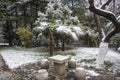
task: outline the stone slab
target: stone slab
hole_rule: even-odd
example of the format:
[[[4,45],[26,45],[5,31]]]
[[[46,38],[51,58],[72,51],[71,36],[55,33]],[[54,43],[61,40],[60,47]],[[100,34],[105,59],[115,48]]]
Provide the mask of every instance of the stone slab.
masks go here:
[[[69,61],[67,60],[70,60],[70,57],[66,56],[58,55],[54,56],[48,58],[49,61],[57,63],[62,64]]]

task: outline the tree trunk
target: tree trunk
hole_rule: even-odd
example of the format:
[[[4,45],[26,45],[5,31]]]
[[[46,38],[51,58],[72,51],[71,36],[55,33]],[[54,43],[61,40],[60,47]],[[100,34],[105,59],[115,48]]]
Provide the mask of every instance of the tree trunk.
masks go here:
[[[38,15],[38,0],[36,2],[36,8],[35,6],[36,10],[36,18]]]
[[[12,32],[13,28],[11,22],[7,20],[6,23],[7,33],[8,31],[7,35],[9,46],[13,46],[12,41],[12,35],[13,37]]]
[[[51,31],[49,34],[49,48],[50,56],[53,56],[54,49],[53,44],[53,33]]]
[[[59,42],[57,38],[56,41],[56,47],[59,48]]]
[[[62,51],[65,51],[65,37],[63,33],[62,36]]]
[[[100,41],[101,40],[103,36],[102,35],[101,25],[100,16],[96,14],[94,14],[95,16],[95,20],[97,27],[98,32],[100,37]]]
[[[99,53],[97,60],[97,63],[99,66],[104,64],[104,60],[107,53],[108,47],[108,43],[111,38],[111,37],[120,32],[120,22],[116,19],[115,14],[114,14],[110,12],[105,11],[97,8],[94,6],[94,0],[88,0],[90,5],[89,8],[90,11],[94,12],[94,13],[104,17],[111,21],[114,25],[115,26],[114,30],[113,30],[109,33],[107,35],[104,39],[102,43],[100,44]],[[106,5],[110,2],[112,1],[110,0],[109,0],[102,6],[103,8],[102,9],[106,8],[105,7],[105,5]]]
[[[97,63],[98,67],[100,65],[101,67],[104,63],[104,60],[106,56],[108,49],[108,43],[106,42],[101,42],[100,45],[99,50],[99,54],[97,58]]]
[[[16,17],[15,21],[16,25],[15,25],[17,29],[18,27],[18,16],[17,18],[18,15],[17,4],[14,9],[15,17]],[[16,1],[17,0],[13,0],[14,4]]]
[[[75,1],[71,0],[72,7],[74,7],[74,2]]]
[[[30,5],[30,14],[33,18],[32,11],[33,7],[31,3]],[[30,28],[32,29],[33,28],[32,23],[33,25],[33,20],[30,24]]]
[[[24,16],[24,27],[27,27],[26,20],[26,16],[27,18],[26,13],[26,6],[24,4],[24,14],[23,12]]]

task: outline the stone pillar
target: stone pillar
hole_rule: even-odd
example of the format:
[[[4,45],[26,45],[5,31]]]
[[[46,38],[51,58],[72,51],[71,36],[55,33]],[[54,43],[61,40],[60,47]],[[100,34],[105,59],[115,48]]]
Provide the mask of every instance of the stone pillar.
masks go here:
[[[54,65],[53,69],[54,67],[53,71],[54,69],[53,74],[53,76],[56,77],[57,76],[61,79],[62,79],[67,76],[66,71],[67,73],[66,68],[66,64],[70,58],[71,57],[65,56],[58,55],[50,57],[48,59],[51,63],[52,61]]]
[[[62,76],[66,74],[66,68],[65,63],[60,64],[58,63],[54,63],[54,70],[55,74]]]
[[[77,69],[76,67],[75,74],[75,80],[86,80],[86,73],[84,68],[78,67]]]

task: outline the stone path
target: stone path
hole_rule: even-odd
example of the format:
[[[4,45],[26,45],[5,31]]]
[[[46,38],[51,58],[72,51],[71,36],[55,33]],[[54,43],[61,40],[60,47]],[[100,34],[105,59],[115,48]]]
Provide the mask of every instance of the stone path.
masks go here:
[[[11,71],[5,63],[5,62],[2,56],[1,55],[0,53],[0,80],[14,80],[13,76]]]

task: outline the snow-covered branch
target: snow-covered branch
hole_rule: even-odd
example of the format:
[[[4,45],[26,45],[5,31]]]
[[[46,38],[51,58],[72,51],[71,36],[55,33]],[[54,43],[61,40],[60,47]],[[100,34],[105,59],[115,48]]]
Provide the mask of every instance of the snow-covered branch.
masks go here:
[[[102,28],[100,18],[100,16],[96,14],[93,16],[95,16],[95,20],[99,34],[100,38],[101,39],[105,37],[104,31],[100,28]],[[100,8],[105,10],[106,6],[108,6],[112,0],[108,0],[101,6],[102,7]]]
[[[111,12],[104,10],[98,8],[94,6],[94,0],[88,0],[90,5],[89,8],[90,11],[94,12],[94,13],[104,17],[111,21],[115,26],[115,29],[108,34],[104,40],[105,42],[109,42],[110,38],[115,35],[115,34],[120,32],[120,23],[115,16],[115,14]]]
[[[106,6],[109,5],[112,0],[108,0],[107,2],[102,5],[101,9],[105,9]]]

